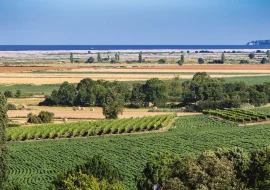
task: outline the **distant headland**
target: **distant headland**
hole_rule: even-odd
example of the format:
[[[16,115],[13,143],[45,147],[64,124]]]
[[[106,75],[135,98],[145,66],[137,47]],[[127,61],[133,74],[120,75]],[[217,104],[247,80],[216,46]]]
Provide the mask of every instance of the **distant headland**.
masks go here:
[[[247,43],[247,45],[270,45],[270,39],[266,40],[258,40],[252,41]]]

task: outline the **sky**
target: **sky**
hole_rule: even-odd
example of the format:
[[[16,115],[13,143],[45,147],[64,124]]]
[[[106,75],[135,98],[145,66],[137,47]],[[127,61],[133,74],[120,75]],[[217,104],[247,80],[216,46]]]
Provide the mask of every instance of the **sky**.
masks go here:
[[[270,39],[270,0],[0,0],[0,45],[243,45],[250,41],[260,39]]]

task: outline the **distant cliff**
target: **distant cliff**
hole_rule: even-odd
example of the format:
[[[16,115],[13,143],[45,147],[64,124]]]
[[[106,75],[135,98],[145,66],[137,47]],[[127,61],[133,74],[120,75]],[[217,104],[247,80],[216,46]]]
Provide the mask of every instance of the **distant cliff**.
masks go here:
[[[248,42],[247,45],[270,45],[270,40],[269,39],[267,40],[259,40]]]

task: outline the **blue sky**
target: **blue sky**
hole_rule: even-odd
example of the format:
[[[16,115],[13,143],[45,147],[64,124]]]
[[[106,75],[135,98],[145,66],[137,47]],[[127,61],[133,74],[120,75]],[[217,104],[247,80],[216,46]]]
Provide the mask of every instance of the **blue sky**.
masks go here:
[[[138,45],[209,45],[241,45],[249,41],[257,39],[270,39],[270,0],[0,0],[0,45],[68,45]]]

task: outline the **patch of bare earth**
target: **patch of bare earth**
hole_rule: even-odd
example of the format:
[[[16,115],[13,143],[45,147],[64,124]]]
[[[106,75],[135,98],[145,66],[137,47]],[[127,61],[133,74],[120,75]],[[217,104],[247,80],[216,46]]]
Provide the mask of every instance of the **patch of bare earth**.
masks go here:
[[[102,113],[102,108],[94,108],[94,111],[90,111],[90,108],[86,108],[85,110],[75,111],[73,111],[72,107],[57,107],[37,106],[29,106],[28,109],[30,110],[9,110],[8,113],[9,118],[25,118],[30,113],[37,114],[41,111],[49,111],[54,113],[56,118],[63,118],[84,119],[100,119],[104,118],[103,114]],[[122,115],[120,113],[119,118],[121,118],[140,117],[147,116],[151,116],[167,114],[172,114],[169,112],[150,112],[149,113],[147,109],[124,109],[124,111]],[[181,116],[192,115],[197,114],[201,114],[199,113],[180,112],[176,115]]]

